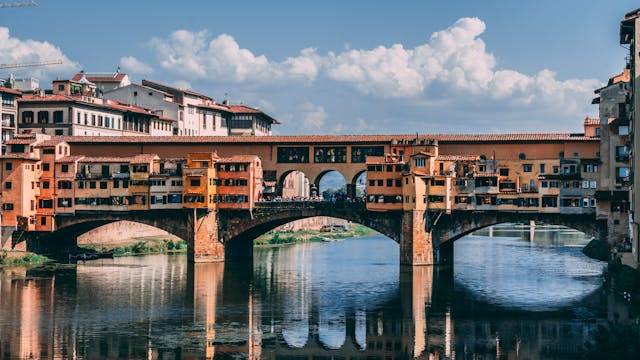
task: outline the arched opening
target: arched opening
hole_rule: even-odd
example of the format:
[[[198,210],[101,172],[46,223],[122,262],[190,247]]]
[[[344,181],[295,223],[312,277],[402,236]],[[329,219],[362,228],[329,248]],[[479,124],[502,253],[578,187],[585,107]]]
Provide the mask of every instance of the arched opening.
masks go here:
[[[170,246],[173,251],[175,246],[183,247],[186,243],[186,239],[183,239],[164,230],[150,225],[132,221],[123,220],[113,222],[99,226],[82,234],[77,237],[77,244],[78,248],[84,250],[104,252],[123,251],[127,249],[132,249],[138,244],[138,251],[156,249],[160,250],[163,246]],[[168,245],[170,241],[172,245]]]
[[[366,197],[366,174],[367,176],[366,171],[360,171],[354,178],[352,184],[354,185],[355,197],[357,199],[365,199]]]
[[[606,263],[588,258],[580,251],[593,237],[568,226],[532,222],[523,223],[509,223],[493,224],[476,230],[452,242],[454,261],[453,272],[455,284],[477,300],[484,302],[512,308],[519,308],[536,311],[551,311],[570,306],[595,292],[602,284],[602,274]]]
[[[333,170],[324,172],[319,175],[315,182],[317,185],[320,196],[327,201],[346,201],[348,196],[346,179],[344,177],[340,172]]]
[[[277,196],[273,198],[268,198],[265,200],[273,200],[278,201],[282,200],[289,201],[298,201],[312,197],[314,193],[314,189],[307,176],[302,171],[296,170],[291,170],[282,174],[279,180],[276,192]],[[317,193],[316,189],[315,193]]]

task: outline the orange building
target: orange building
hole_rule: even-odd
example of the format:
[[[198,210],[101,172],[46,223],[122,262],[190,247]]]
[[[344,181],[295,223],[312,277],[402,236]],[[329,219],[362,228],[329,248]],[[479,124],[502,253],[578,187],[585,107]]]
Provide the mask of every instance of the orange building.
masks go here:
[[[263,182],[263,177],[261,163],[259,157],[252,155],[239,155],[228,158],[220,158],[216,164],[217,182],[218,186],[217,190],[216,201],[220,209],[253,209],[255,203],[262,198]]]
[[[183,178],[183,205],[187,208],[207,208],[213,210],[217,208],[215,200],[216,192],[216,169],[215,164],[220,158],[214,153],[189,153],[188,156]]]

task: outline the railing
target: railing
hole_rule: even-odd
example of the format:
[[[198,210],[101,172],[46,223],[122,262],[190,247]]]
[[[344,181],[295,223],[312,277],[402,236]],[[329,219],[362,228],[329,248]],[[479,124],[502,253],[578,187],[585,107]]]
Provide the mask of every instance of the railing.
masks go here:
[[[3,121],[2,119],[2,126],[5,127],[15,127],[15,120],[4,119]]]
[[[616,159],[617,162],[629,162],[630,157],[628,156],[630,155],[616,155],[615,159]]]

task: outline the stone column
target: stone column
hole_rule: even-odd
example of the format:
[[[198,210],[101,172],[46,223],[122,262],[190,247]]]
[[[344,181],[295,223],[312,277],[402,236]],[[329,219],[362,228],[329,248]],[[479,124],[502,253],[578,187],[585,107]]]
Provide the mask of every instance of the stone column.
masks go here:
[[[434,264],[433,244],[432,239],[432,233],[426,231],[426,219],[424,211],[416,210],[410,210],[403,213],[402,229],[400,241],[400,265],[430,265]]]
[[[213,211],[204,212],[200,213],[197,209],[194,209],[193,216],[189,218],[188,241],[188,262],[205,262],[224,261],[225,257],[225,249],[224,244],[219,241],[218,234],[218,229],[217,212]]]

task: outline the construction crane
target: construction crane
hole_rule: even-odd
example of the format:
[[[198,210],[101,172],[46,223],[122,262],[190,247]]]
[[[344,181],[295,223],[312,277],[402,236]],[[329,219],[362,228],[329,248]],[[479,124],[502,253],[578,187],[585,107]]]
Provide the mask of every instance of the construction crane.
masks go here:
[[[0,8],[9,8],[22,7],[33,6],[31,7],[39,6],[39,4],[34,1],[17,1],[13,2],[0,2]]]
[[[0,69],[10,69],[14,68],[33,67],[49,65],[54,65],[61,64],[63,63],[61,59],[46,61],[38,62],[27,63],[7,64],[0,64]]]

